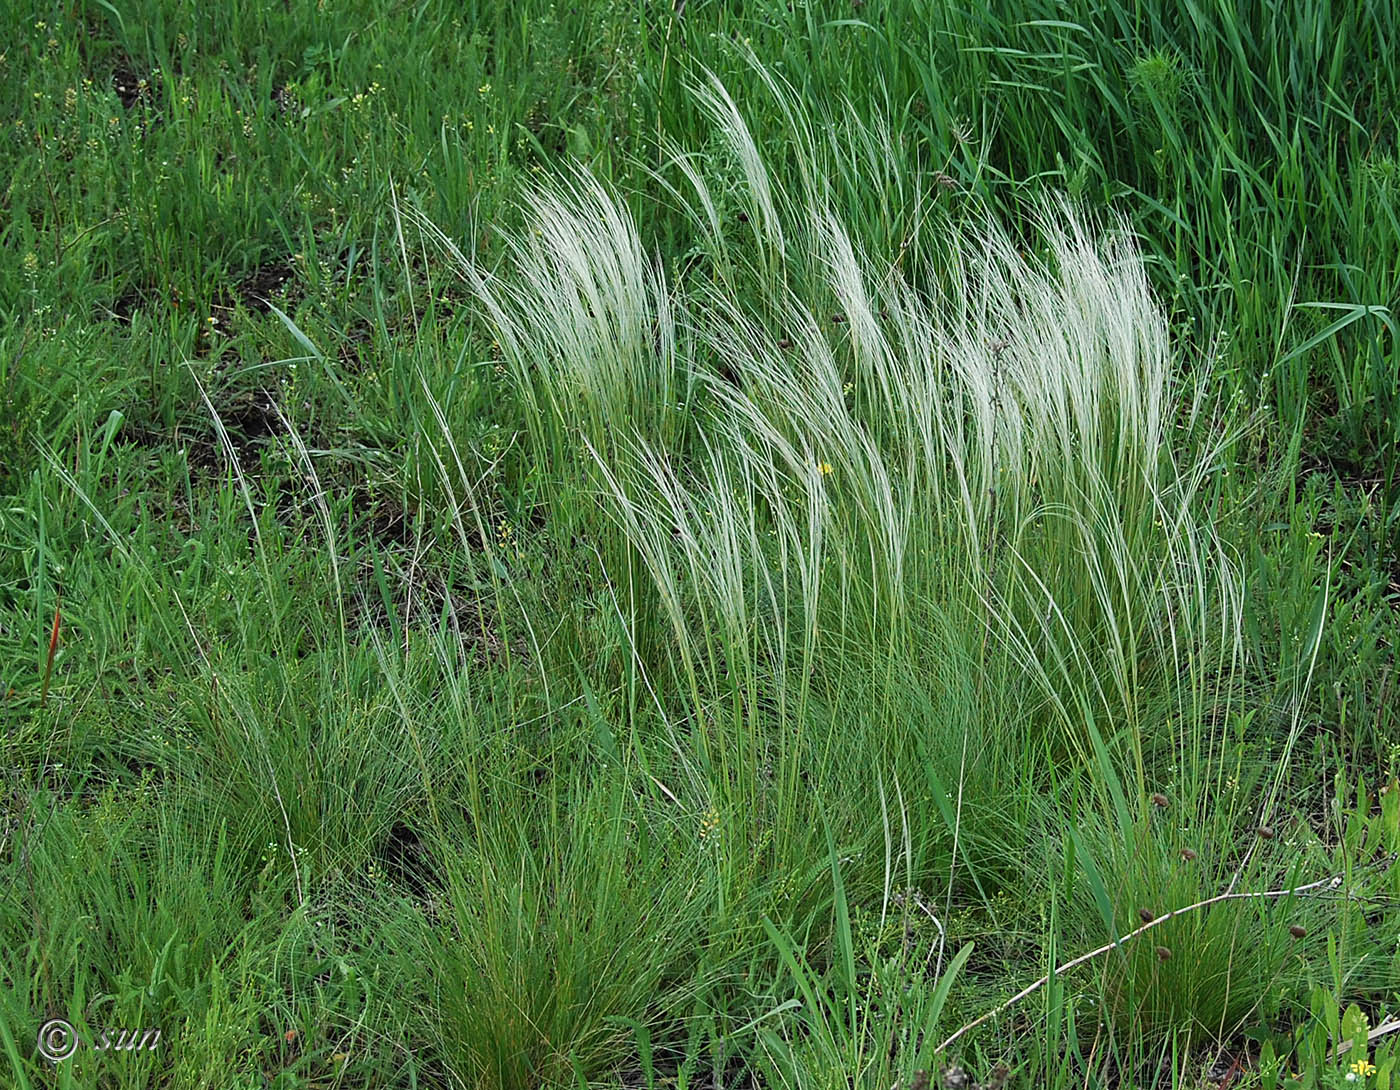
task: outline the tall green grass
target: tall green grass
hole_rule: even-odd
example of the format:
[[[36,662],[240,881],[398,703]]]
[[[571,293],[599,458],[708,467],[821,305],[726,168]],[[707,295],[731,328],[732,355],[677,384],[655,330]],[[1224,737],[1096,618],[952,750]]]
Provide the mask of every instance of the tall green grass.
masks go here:
[[[750,175],[751,239],[705,238],[708,265],[673,286],[660,279],[625,208],[589,181],[534,196],[507,272],[464,268],[491,318],[532,420],[538,459],[590,451],[595,485],[650,579],[651,610],[667,626],[694,727],[712,701],[752,720],[762,691],[781,724],[805,722],[815,686],[830,700],[853,657],[878,677],[898,664],[931,664],[930,620],[974,631],[981,670],[994,662],[1035,684],[1028,716],[1056,738],[1052,748],[1088,756],[1092,731],[1131,738],[1143,794],[1141,738],[1166,718],[1198,724],[1218,698],[1237,701],[1241,576],[1213,529],[1209,481],[1228,452],[1228,438],[1194,443],[1212,422],[1201,416],[1204,375],[1184,406],[1163,320],[1124,228],[1098,242],[1070,204],[1050,201],[1039,208],[1038,252],[1026,253],[987,216],[968,227],[938,227],[942,268],[918,271],[933,289],[914,289],[887,253],[881,260],[861,250],[835,214],[818,152],[800,171],[808,186],[784,187],[768,174],[727,95],[701,92],[729,145]],[[688,168],[699,209],[715,204],[703,176]],[[672,391],[686,390],[691,427],[678,429]],[[622,352],[610,334],[632,331]]]
[[[750,210],[737,237],[718,228],[704,171],[676,152],[705,259],[673,283],[662,278],[626,205],[583,177],[532,194],[505,266],[492,272],[469,260],[460,270],[480,298],[532,421],[533,456],[570,486],[551,511],[575,518],[578,487],[594,493],[620,538],[609,558],[648,719],[662,729],[675,793],[712,808],[739,856],[812,857],[815,829],[832,820],[850,844],[871,843],[870,813],[883,783],[918,784],[935,820],[921,822],[911,865],[915,884],[963,881],[977,889],[1018,856],[1014,819],[1053,821],[1054,804],[1020,805],[1066,778],[1086,788],[1088,812],[1130,841],[1086,840],[1080,850],[1097,856],[1098,901],[1139,896],[1181,901],[1182,876],[1163,884],[1143,852],[1169,866],[1179,848],[1151,833],[1149,797],[1171,789],[1175,822],[1220,840],[1221,857],[1184,872],[1199,894],[1274,805],[1220,807],[1240,755],[1228,728],[1245,719],[1250,664],[1245,660],[1241,566],[1215,529],[1232,438],[1211,411],[1210,374],[1184,375],[1126,225],[1094,225],[1064,199],[1041,203],[1032,240],[1015,240],[986,212],[963,224],[941,220],[907,250],[944,255],[939,266],[902,275],[900,253],[877,255],[857,244],[834,210],[825,153],[793,132],[802,159],[793,184],[779,183],[721,85],[696,89],[749,188],[729,197]],[[1252,909],[1220,909],[1184,949],[1225,976],[1115,975],[1110,995],[1131,987],[1142,1018],[1229,1033],[1258,1003],[1271,974],[1234,950]],[[875,854],[854,850],[846,882],[866,897],[881,880]],[[962,825],[982,843],[977,867],[959,880]],[[912,715],[910,683],[915,677],[925,716]],[[1094,896],[1061,909],[1099,914]],[[877,152],[888,143],[871,133],[855,145]],[[783,96],[777,112],[797,118],[801,107]],[[1089,928],[1116,927],[1117,908]],[[658,391],[687,391],[673,407]]]

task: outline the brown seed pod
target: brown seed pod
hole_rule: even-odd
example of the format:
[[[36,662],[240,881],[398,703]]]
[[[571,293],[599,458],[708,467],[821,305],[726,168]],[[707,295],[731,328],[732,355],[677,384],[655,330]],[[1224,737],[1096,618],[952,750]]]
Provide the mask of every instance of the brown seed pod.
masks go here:
[[[1288,929],[1291,936],[1296,939],[1301,939],[1307,936],[1307,931],[1305,927],[1297,924],[1292,924]]]
[[[1171,957],[1171,953],[1170,949],[1164,946],[1159,946],[1154,949],[1159,960],[1164,962]]]
[[[1153,922],[1155,918],[1154,914],[1148,909],[1144,907],[1138,910],[1138,915],[1144,924],[1149,924]]]
[[[1262,839],[1271,840],[1275,838],[1275,829],[1270,825],[1265,824],[1259,826],[1257,832]]]
[[[1164,794],[1159,792],[1151,794],[1150,799],[1151,803],[1159,808],[1166,808],[1169,804],[1169,798]]]
[[[1181,850],[1180,855],[1181,859],[1186,862],[1194,861],[1197,857],[1196,851],[1188,847]]]

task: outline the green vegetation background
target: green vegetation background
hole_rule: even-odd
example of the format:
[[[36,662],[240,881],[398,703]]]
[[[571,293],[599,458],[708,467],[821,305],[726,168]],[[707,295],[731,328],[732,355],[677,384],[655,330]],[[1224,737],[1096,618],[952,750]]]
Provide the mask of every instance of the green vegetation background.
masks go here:
[[[1248,1080],[1298,1066],[1311,1080],[1343,1077],[1326,1045],[1397,1012],[1397,884],[1374,838],[1400,764],[1394,652],[1400,589],[1400,361],[1394,312],[1400,283],[1400,9],[1390,2],[838,2],[314,3],[91,2],[0,9],[0,793],[0,1020],[7,1085],[276,1087],[599,1084],[873,1085],[917,1077],[880,1052],[911,987],[947,1034],[1114,929],[1051,865],[1105,769],[1080,769],[1031,743],[1001,756],[959,849],[937,777],[844,750],[835,709],[834,748],[810,769],[828,831],[727,850],[727,815],[690,797],[673,809],[637,690],[597,543],[609,531],[585,501],[561,512],[558,480],[533,456],[520,400],[467,288],[398,213],[415,208],[488,268],[501,261],[523,189],[579,161],[627,196],[662,267],[678,276],[697,251],[689,222],[656,199],[662,137],[695,151],[714,171],[724,229],[741,232],[742,204],[690,84],[707,68],[723,79],[778,175],[791,155],[747,52],[790,83],[818,120],[849,113],[895,132],[883,175],[834,175],[837,208],[873,253],[895,254],[926,204],[953,220],[983,205],[1020,230],[1031,198],[1050,189],[1131,220],[1185,373],[1212,360],[1221,418],[1243,435],[1212,481],[1246,580],[1250,706],[1233,709],[1230,795],[1282,776],[1291,849],[1251,878],[1294,877],[1288,857],[1370,877],[1369,899],[1222,917],[1212,950],[1237,953],[1238,972],[1203,984],[1190,967],[1075,976],[959,1043],[958,1060],[981,1079],[1004,1061],[1017,1085],[1171,1085],[1203,1077],[1219,1029]],[[46,1063],[32,1045],[47,1017],[163,1029],[157,1053]],[[1160,898],[1173,881],[1103,846],[1094,891]],[[897,954],[934,945],[940,927],[949,954],[976,943],[946,997]],[[1215,846],[1227,877],[1253,836],[1241,804],[1219,798]],[[884,857],[910,832],[912,887],[892,912]],[[438,469],[462,458],[479,504],[467,521]],[[1307,938],[1275,956],[1256,939],[1306,917]]]

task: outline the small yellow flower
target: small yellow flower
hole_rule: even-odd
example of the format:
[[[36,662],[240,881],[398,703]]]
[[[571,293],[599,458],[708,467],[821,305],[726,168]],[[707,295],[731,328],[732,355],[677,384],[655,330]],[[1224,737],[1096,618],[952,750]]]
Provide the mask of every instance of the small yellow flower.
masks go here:
[[[1374,1065],[1364,1058],[1353,1062],[1350,1066],[1350,1071],[1361,1078],[1366,1078],[1374,1075],[1377,1069]]]
[[[832,466],[829,462],[823,461],[819,463],[818,469],[823,476],[830,476],[834,471]]]

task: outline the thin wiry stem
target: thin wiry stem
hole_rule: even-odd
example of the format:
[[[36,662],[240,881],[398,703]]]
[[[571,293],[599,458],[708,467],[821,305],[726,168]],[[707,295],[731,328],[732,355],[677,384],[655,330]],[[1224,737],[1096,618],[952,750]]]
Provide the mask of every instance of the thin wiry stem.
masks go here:
[[[1341,884],[1343,876],[1337,875],[1300,886],[1279,890],[1244,892],[1238,893],[1228,892],[1167,912],[1117,939],[1073,959],[1054,969],[1000,1005],[963,1026],[936,1047],[935,1054],[943,1052],[966,1033],[1003,1013],[1012,1006],[1038,991],[1053,979],[1082,964],[1122,946],[1146,932],[1169,920],[1221,902],[1234,900],[1273,899],[1306,893],[1326,887],[1335,888]]]

